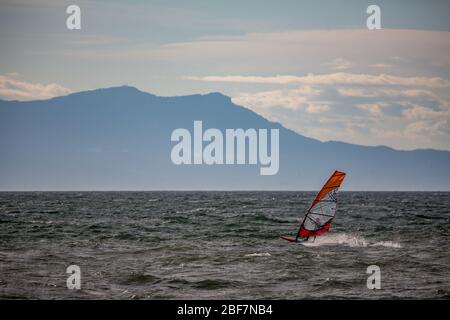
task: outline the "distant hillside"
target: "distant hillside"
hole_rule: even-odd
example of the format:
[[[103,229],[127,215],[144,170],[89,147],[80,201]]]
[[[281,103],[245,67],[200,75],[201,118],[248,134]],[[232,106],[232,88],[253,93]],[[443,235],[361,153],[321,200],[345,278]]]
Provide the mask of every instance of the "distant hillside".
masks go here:
[[[143,190],[166,189],[172,190],[191,189],[201,190],[248,189],[261,190],[318,189],[335,168],[349,173],[343,187],[348,190],[450,190],[450,152],[431,150],[398,151],[385,147],[369,147],[336,142],[322,142],[302,136],[275,123],[269,121],[250,110],[232,103],[230,98],[218,93],[173,97],[160,97],[145,93],[131,87],[118,87],[76,93],[48,100],[26,102],[0,101],[0,190]],[[224,165],[176,166],[171,162],[170,153],[174,143],[170,141],[171,132],[178,127],[192,129],[194,120],[202,120],[204,128],[244,128],[280,128],[280,170],[276,176],[259,176],[259,165],[231,166]]]

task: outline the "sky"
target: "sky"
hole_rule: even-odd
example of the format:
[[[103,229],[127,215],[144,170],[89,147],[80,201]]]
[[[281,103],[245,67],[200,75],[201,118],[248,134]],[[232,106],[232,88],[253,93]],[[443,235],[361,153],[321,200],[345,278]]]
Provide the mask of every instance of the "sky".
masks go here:
[[[421,148],[450,149],[450,1],[445,1],[245,1],[104,1],[0,0],[0,98],[8,100],[45,99],[74,92],[121,85],[130,85],[157,95],[167,96],[214,92],[221,92],[231,97],[235,103],[246,107],[303,135],[324,141],[335,140],[364,145],[384,145],[403,150]],[[76,3],[81,9],[81,30],[67,30],[66,25],[66,7]],[[367,30],[367,6],[376,3],[381,9],[381,30]]]

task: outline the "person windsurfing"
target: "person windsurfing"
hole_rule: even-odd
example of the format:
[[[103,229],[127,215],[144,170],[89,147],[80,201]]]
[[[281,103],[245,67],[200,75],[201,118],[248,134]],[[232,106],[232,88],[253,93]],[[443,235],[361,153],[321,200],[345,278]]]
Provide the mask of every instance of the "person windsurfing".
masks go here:
[[[300,236],[297,234],[295,238],[295,242],[307,242],[309,240],[309,236],[307,236],[301,239],[303,240],[300,241],[298,240]],[[314,238],[313,242],[315,241],[316,237],[315,235]],[[282,238],[284,239],[283,236]]]
[[[337,199],[337,194],[338,190],[346,176],[345,172],[335,171],[324,185],[314,200],[306,213],[295,238],[285,236],[281,236],[281,238],[290,242],[304,242],[308,241],[310,236],[313,236],[315,241],[316,236],[322,235],[330,229],[331,223],[336,213]]]

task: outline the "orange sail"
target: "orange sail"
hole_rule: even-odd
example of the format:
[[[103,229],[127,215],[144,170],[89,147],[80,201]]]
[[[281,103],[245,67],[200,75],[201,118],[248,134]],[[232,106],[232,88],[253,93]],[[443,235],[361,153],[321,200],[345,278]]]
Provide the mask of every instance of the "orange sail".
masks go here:
[[[337,204],[337,192],[346,175],[345,172],[335,171],[322,188],[311,205],[307,212],[298,232],[297,236],[302,237],[317,236],[322,234],[329,230],[331,222],[335,215]]]

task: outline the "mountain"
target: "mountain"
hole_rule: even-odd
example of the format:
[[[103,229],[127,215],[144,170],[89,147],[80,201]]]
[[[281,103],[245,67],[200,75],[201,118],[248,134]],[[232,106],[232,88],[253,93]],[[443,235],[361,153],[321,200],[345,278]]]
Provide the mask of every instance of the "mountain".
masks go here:
[[[46,100],[24,102],[12,101],[0,101],[0,190],[182,190],[186,189],[205,190],[251,189],[256,190],[317,190],[335,169],[349,173],[344,184],[346,190],[450,190],[450,152],[430,150],[399,151],[386,147],[370,147],[337,142],[323,142],[305,137],[268,120],[246,108],[233,104],[230,98],[219,93],[171,97],[161,97],[140,91],[135,88],[126,86],[81,92]],[[202,120],[204,129],[217,128],[225,132],[225,128],[278,128],[280,135],[280,165],[278,174],[264,177],[259,174],[260,165],[174,165],[171,160],[171,150],[176,143],[170,140],[173,129],[186,128],[192,132],[194,120]]]

